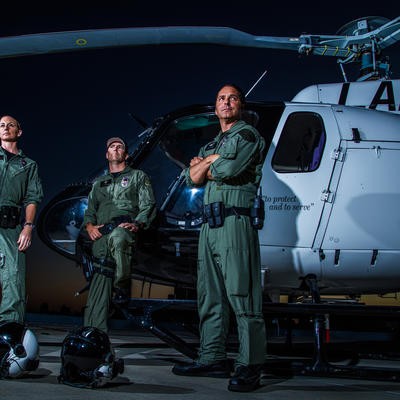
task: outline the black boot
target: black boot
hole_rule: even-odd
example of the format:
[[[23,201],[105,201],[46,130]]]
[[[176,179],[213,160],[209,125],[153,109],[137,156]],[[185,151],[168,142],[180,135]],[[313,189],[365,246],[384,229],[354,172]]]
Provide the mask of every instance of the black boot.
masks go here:
[[[209,364],[203,364],[196,361],[191,363],[177,364],[173,367],[172,372],[177,375],[190,376],[210,377],[221,378],[229,378],[231,370],[229,360],[222,360]]]
[[[238,366],[233,377],[229,381],[228,390],[232,391],[243,392],[248,392],[252,391],[256,389],[260,386],[261,370],[262,366],[258,365],[250,365],[246,366],[242,365]]]

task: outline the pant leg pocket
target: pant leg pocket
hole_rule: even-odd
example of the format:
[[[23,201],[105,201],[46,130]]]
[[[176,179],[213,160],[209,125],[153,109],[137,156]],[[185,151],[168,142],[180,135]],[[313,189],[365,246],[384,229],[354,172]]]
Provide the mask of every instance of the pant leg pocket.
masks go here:
[[[225,277],[227,291],[229,295],[240,296],[247,296],[250,291],[249,257],[249,251],[241,249],[229,248],[226,251],[225,260],[222,261],[225,269],[224,273]]]

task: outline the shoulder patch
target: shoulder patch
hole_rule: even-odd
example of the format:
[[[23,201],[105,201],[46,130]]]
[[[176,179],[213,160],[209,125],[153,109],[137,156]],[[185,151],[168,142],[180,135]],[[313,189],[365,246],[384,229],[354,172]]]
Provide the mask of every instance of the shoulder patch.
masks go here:
[[[239,134],[243,139],[249,142],[255,142],[256,140],[255,134],[250,130],[246,129],[244,129],[240,131]]]

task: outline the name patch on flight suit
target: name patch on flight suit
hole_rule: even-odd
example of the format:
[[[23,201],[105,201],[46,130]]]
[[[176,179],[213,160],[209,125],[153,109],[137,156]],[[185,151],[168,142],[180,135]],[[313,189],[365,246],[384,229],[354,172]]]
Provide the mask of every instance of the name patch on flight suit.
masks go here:
[[[122,181],[121,182],[121,186],[125,188],[126,187],[128,186],[129,182],[129,177],[123,177]]]
[[[110,186],[109,185],[111,184],[112,180],[110,179],[103,181],[100,183],[100,187]]]

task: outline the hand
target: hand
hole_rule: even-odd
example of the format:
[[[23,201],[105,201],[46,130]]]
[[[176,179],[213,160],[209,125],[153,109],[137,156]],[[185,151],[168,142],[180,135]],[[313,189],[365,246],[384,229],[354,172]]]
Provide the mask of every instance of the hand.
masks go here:
[[[220,157],[220,155],[216,153],[217,154],[210,154],[210,155],[206,157],[207,162],[209,162],[211,164]]]
[[[137,224],[133,223],[126,222],[118,225],[118,227],[124,228],[132,232],[137,232],[139,230],[139,226]]]
[[[202,161],[203,159],[204,158],[200,157],[195,156],[197,157],[192,158],[190,162],[190,167],[194,166],[195,165],[196,165]]]
[[[26,225],[22,230],[17,241],[19,251],[24,251],[31,245],[32,237],[32,233],[33,227],[28,225]]]
[[[86,226],[86,229],[89,236],[91,240],[95,241],[103,236],[98,229],[104,226],[104,224],[100,225],[94,225],[90,223],[89,222]]]

